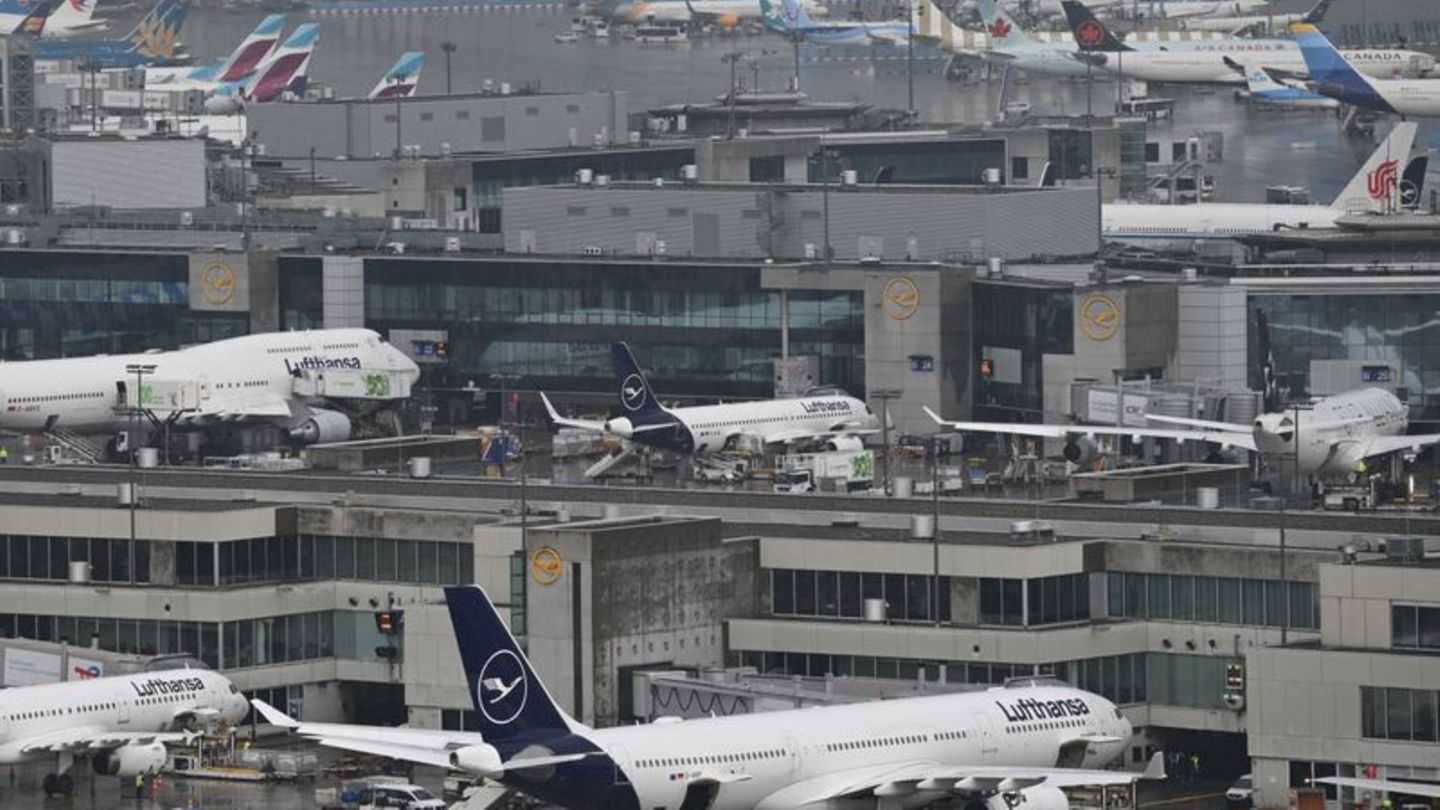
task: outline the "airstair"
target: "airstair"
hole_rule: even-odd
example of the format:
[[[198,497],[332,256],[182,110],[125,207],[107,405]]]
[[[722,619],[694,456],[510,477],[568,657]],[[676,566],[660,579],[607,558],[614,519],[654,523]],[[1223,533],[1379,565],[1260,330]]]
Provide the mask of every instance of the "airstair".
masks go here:
[[[98,463],[105,454],[104,448],[96,444],[88,439],[65,428],[56,426],[45,431],[45,435],[83,461],[90,463]]]

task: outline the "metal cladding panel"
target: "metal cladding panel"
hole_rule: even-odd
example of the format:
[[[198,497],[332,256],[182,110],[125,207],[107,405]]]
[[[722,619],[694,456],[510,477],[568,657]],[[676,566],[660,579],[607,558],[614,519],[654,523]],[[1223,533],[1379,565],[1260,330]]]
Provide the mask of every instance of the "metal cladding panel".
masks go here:
[[[195,140],[174,140],[138,140],[56,141],[52,145],[53,204],[57,207],[97,205],[125,209],[160,209],[201,208],[206,205],[206,167],[203,141]]]
[[[754,193],[716,193],[679,187],[660,193],[652,189],[545,187],[505,189],[503,218],[507,251],[522,253],[521,232],[534,233],[534,253],[571,254],[599,251],[606,255],[636,255],[643,252],[637,249],[637,234],[653,234],[653,242],[664,242],[664,253],[673,256],[695,256],[694,229],[695,214],[713,214],[718,220],[718,242],[722,255],[729,257],[763,257],[756,240],[756,221],[745,216],[744,211],[754,209]]]

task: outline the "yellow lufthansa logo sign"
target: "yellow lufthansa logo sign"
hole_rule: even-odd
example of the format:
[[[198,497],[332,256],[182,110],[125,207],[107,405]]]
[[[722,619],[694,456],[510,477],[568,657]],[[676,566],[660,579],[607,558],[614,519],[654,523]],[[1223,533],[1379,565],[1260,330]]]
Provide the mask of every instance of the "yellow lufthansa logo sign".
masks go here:
[[[555,583],[561,575],[563,564],[561,556],[557,550],[549,546],[545,546],[538,549],[531,557],[530,566],[533,579],[541,585],[549,585]]]
[[[213,305],[223,305],[228,303],[234,298],[236,291],[236,273],[229,265],[221,261],[213,261],[205,266],[200,275],[201,291],[204,299]]]
[[[903,277],[892,278],[885,286],[882,295],[882,307],[888,316],[896,320],[905,320],[913,316],[918,310],[920,299],[918,289],[911,279]]]
[[[1113,299],[1105,295],[1093,294],[1082,300],[1079,316],[1082,331],[1093,340],[1101,342],[1110,340],[1118,330],[1120,318],[1119,308]]]

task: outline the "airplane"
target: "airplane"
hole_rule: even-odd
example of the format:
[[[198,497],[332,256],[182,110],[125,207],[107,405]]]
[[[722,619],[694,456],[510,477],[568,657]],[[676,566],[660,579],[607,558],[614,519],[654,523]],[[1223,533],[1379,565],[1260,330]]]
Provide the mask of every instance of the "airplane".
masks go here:
[[[1185,205],[1114,203],[1102,207],[1102,231],[1105,239],[1155,249],[1192,249],[1196,240],[1231,240],[1237,237],[1278,231],[1335,228],[1341,218],[1365,213],[1386,214],[1417,204],[1423,191],[1425,173],[1428,168],[1427,154],[1411,159],[1418,127],[1412,122],[1398,122],[1330,205],[1292,205],[1249,203],[1200,203]]]
[[[1422,797],[1433,799],[1440,798],[1440,785],[1435,784],[1385,779],[1333,776],[1335,777],[1317,777],[1311,780],[1314,784],[1325,784],[1340,787],[1348,787],[1362,791]]]
[[[1077,47],[1072,43],[1037,41],[1020,25],[992,0],[978,0],[977,9],[989,39],[982,57],[1030,73],[1069,77],[1084,77],[1096,69],[1073,57]]]
[[[601,422],[563,418],[543,392],[540,396],[554,424],[618,437],[630,443],[624,449],[598,462],[585,473],[592,478],[632,454],[639,445],[690,455],[703,455],[724,451],[748,440],[764,445],[809,442],[823,443],[832,449],[861,449],[859,435],[875,432],[880,422],[865,403],[853,397],[835,394],[715,405],[668,408],[662,405],[635,359],[628,345],[622,342],[611,345],[611,356],[619,391],[619,403],[625,415]]]
[[[1427,446],[1440,443],[1440,434],[1407,435],[1409,408],[1393,394],[1381,388],[1369,387],[1351,390],[1317,400],[1307,406],[1283,407],[1276,382],[1268,322],[1263,312],[1257,316],[1261,369],[1263,413],[1248,425],[1145,413],[1145,419],[1168,427],[1000,423],[945,420],[928,408],[924,409],[939,426],[959,432],[984,432],[1066,440],[1064,458],[1083,467],[1098,457],[1094,436],[1168,439],[1205,442],[1227,448],[1242,448],[1258,454],[1264,467],[1278,468],[1281,463],[1295,464],[1295,477],[1309,481],[1342,480],[1352,475],[1364,460],[1396,453],[1415,454]]]
[[[615,6],[610,16],[617,21],[635,23],[656,22],[687,23],[697,19],[726,26],[734,26],[748,20],[763,19],[764,13],[759,0],[648,0],[639,2],[624,2]],[[815,0],[801,0],[801,4],[813,16],[825,16],[828,12],[827,8]]]
[[[1431,117],[1440,116],[1440,79],[1383,79],[1365,75],[1355,69],[1358,65],[1344,52],[1337,51],[1329,41],[1314,25],[1303,23],[1292,26],[1308,75],[1307,87],[1320,94],[1354,106],[1404,116]],[[1266,60],[1265,67],[1283,67]]]
[[[242,82],[267,60],[279,43],[286,18],[285,14],[272,14],[264,18],[227,58],[208,65],[172,68],[160,67],[146,68],[145,83],[146,88],[162,86],[167,89],[185,90],[192,89],[212,90],[217,86]]]
[[[1288,39],[1227,38],[1211,41],[1176,43],[1162,50],[1142,51],[1122,42],[1078,0],[1061,0],[1084,60],[1126,79],[1162,83],[1244,84],[1244,73],[1237,71],[1226,61],[1298,72],[1305,70],[1305,59],[1295,41]],[[1435,67],[1435,58],[1420,52],[1384,49],[1364,49],[1344,52],[1344,59],[1355,68],[1372,76],[1423,75]]]
[[[425,59],[425,54],[422,50],[403,53],[399,59],[381,79],[367,97],[371,99],[403,97],[413,96],[418,88],[418,84]]]
[[[796,0],[782,0],[779,8],[770,0],[759,0],[765,28],[794,40],[833,46],[872,44],[878,42],[903,45],[911,34],[911,26],[909,21],[847,22],[814,20]]]
[[[1246,33],[1271,35],[1283,31],[1292,23],[1307,22],[1318,26],[1327,13],[1334,0],[1319,0],[1314,7],[1304,12],[1259,14],[1234,13],[1227,7],[1223,13],[1187,18],[1181,23],[1185,29],[1199,31],[1216,31],[1238,36]]]
[[[1297,87],[1279,82],[1264,68],[1250,68],[1245,70],[1247,84],[1248,100],[1254,105],[1291,109],[1316,109],[1335,110],[1340,108],[1340,102],[1301,87]]]
[[[69,772],[77,757],[89,756],[95,773],[125,778],[158,772],[167,762],[165,743],[191,741],[201,727],[212,728],[238,723],[250,711],[247,700],[225,676],[204,669],[172,669],[142,673],[10,688],[0,691],[0,764],[11,765],[55,758],[56,770],[43,778],[44,793],[70,795],[75,783]]]
[[[404,398],[419,375],[419,366],[373,331],[361,328],[255,334],[172,351],[0,363],[0,431],[35,432],[61,428],[77,434],[112,434],[130,427],[136,392],[127,390],[137,376],[126,367],[137,365],[153,366],[153,371],[141,386],[139,403],[162,417],[175,412],[177,427],[201,428],[213,424],[252,419],[286,428],[293,439],[306,443],[348,440],[352,431],[351,417],[327,404],[345,396],[301,396],[296,393],[296,381],[310,373],[337,370],[378,375],[365,381],[369,400]]]
[[[1112,702],[1049,678],[1018,679],[984,691],[596,729],[581,724],[555,703],[483,589],[473,585],[445,587],[445,594],[480,733],[398,729],[295,722],[257,699],[253,705],[269,722],[327,746],[449,768],[495,780],[546,803],[576,810],[634,810],[663,807],[705,807],[714,810],[778,810],[782,808],[858,806],[921,807],[941,799],[968,797],[993,810],[1021,806],[1034,810],[1058,810],[1069,806],[1063,787],[1131,785],[1142,779],[1163,779],[1163,753],[1157,753],[1143,774],[1100,769],[1129,751],[1132,725]]]
[[[63,0],[51,12],[41,33],[42,37],[52,39],[68,39],[81,35],[108,29],[109,20],[93,18],[98,0]]]
[[[60,40],[39,38],[31,44],[32,54],[36,60],[72,60],[93,63],[102,67],[141,67],[160,64],[174,64],[185,58],[180,40],[180,33],[188,13],[188,0],[159,0],[124,38],[117,40],[66,39]]]
[[[318,41],[318,23],[307,23],[301,25],[248,76],[238,81],[217,85],[204,102],[205,112],[214,115],[232,115],[243,111],[248,104],[280,101],[288,97],[303,97],[308,84],[307,72],[310,59]]]

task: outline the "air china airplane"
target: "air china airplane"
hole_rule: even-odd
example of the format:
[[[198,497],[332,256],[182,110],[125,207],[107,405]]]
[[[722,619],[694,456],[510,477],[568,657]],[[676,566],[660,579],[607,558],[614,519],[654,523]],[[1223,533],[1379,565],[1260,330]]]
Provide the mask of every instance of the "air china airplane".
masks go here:
[[[1144,775],[1100,769],[1130,748],[1131,723],[1107,700],[1047,678],[1031,679],[984,691],[593,730],[570,717],[554,702],[487,596],[478,586],[451,586],[444,590],[473,703],[479,733],[426,731],[294,722],[259,700],[253,704],[271,722],[332,747],[456,769],[494,779],[542,801],[577,810],[771,810],[849,806],[917,807],[952,796],[975,797],[994,810],[1020,805],[1031,810],[1059,810],[1069,806],[1062,787],[1131,784],[1142,778],[1164,778],[1159,753]]]
[[[1197,240],[1229,240],[1241,236],[1288,230],[1336,228],[1339,219],[1353,215],[1394,213],[1420,202],[1429,158],[1425,153],[1411,159],[1418,126],[1411,122],[1398,122],[1330,206],[1245,203],[1203,203],[1180,205],[1115,203],[1103,206],[1102,218],[1104,239],[1155,249],[1191,249]]]
[[[114,433],[130,425],[125,388],[136,381],[126,366],[141,364],[155,367],[140,393],[145,405],[164,419],[167,411],[182,409],[155,393],[160,383],[180,384],[193,389],[193,409],[183,412],[178,425],[196,427],[240,420],[259,420],[287,428],[295,439],[309,443],[341,441],[351,436],[351,417],[326,406],[325,398],[296,396],[296,377],[331,369],[377,373],[369,399],[403,398],[419,375],[418,366],[374,332],[363,328],[253,334],[174,351],[138,354],[0,363],[0,430],[19,432],[45,431],[57,427],[81,434]]]
[[[1281,69],[1298,73],[1305,71],[1305,59],[1295,41],[1287,39],[1263,39],[1231,38],[1213,41],[1176,43],[1163,50],[1139,50],[1123,43],[1078,0],[1061,0],[1084,60],[1126,79],[1162,83],[1245,84],[1244,72],[1236,70],[1231,63]],[[1382,49],[1344,51],[1344,60],[1356,70],[1375,77],[1413,76],[1424,75],[1435,67],[1435,57],[1420,52]]]
[[[1327,38],[1312,25],[1299,24],[1292,27],[1308,73],[1308,86],[1314,91],[1344,103],[1377,111],[1405,116],[1440,117],[1440,79],[1393,78],[1378,78],[1372,73],[1368,76],[1356,70],[1359,65],[1344,52],[1336,51]],[[1282,67],[1265,60],[1265,67]]]
[[[607,457],[586,472],[593,477],[629,455],[638,445],[690,455],[701,455],[725,450],[748,438],[765,445],[811,441],[827,443],[831,449],[860,449],[859,435],[876,432],[880,422],[865,403],[850,396],[832,395],[703,406],[668,408],[661,404],[626,343],[616,343],[610,347],[623,415],[603,422],[563,418],[542,392],[541,398],[554,424],[617,436],[632,443],[618,454]]]
[[[57,769],[43,778],[45,794],[71,794],[75,782],[69,772],[77,757],[89,756],[96,774],[124,777],[156,772],[166,763],[165,743],[192,740],[196,729],[236,724],[248,713],[248,702],[228,679],[216,673],[199,669],[177,669],[0,690],[0,764],[12,765],[55,757]]]

